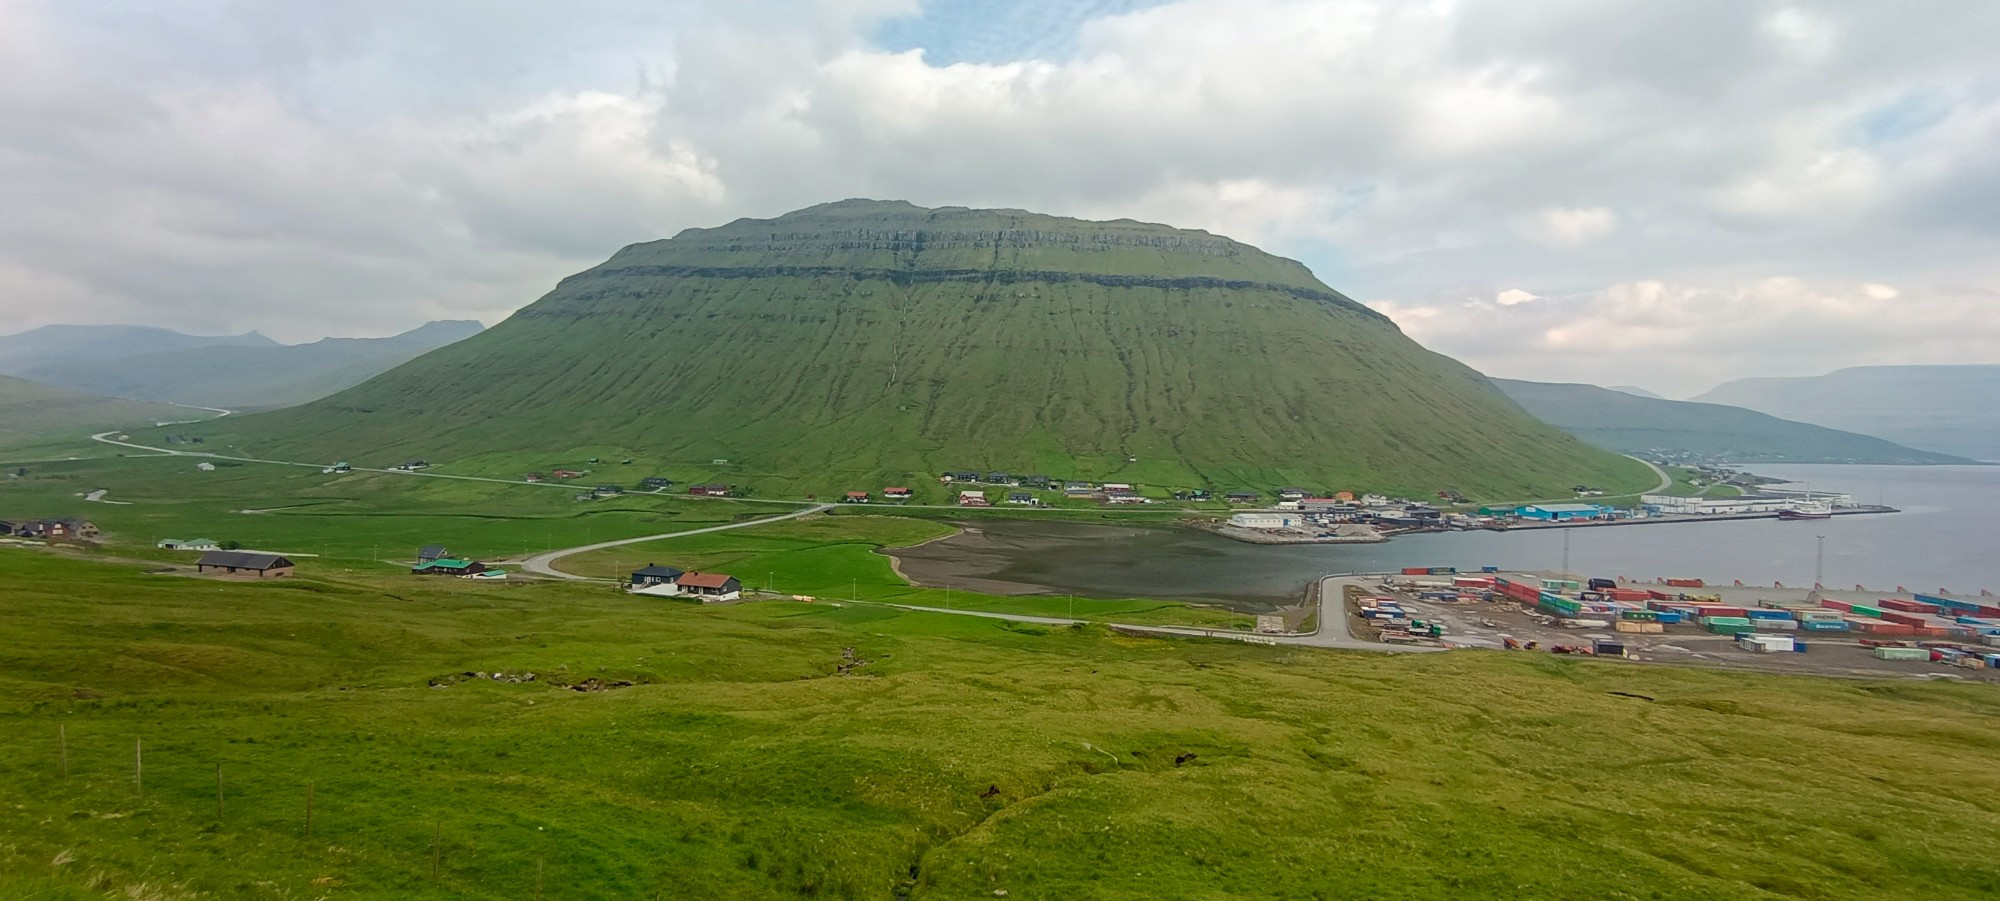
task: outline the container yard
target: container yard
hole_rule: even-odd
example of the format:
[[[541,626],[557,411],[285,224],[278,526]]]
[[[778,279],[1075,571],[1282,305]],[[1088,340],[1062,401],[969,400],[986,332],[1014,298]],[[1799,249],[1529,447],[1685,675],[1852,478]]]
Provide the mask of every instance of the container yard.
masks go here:
[[[1500,572],[1497,566],[1467,574],[1448,567],[1413,567],[1382,577],[1381,590],[1361,600],[1355,615],[1383,641],[1615,657],[1643,661],[1841,675],[2000,680],[2000,597],[1892,592],[1815,590],[1777,586],[1709,585],[1699,579],[1667,578],[1645,581],[1605,577],[1582,579],[1550,573]]]

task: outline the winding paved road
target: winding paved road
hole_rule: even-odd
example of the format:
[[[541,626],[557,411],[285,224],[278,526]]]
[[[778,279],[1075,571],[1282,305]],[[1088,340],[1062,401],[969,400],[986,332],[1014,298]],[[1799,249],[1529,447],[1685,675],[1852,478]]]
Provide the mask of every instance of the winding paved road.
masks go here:
[[[709,527],[616,540],[557,550],[535,555],[523,561],[522,567],[525,572],[574,581],[618,581],[577,575],[556,569],[553,565],[556,561],[568,556],[598,550],[658,540],[717,532],[779,522],[829,510],[834,505],[820,504],[785,514]]]
[[[1651,462],[1632,455],[1624,455],[1630,458],[1642,463],[1652,470],[1661,480],[1657,486],[1649,491],[1640,493],[1644,494],[1663,494],[1670,490],[1673,484],[1673,477],[1659,466]]]

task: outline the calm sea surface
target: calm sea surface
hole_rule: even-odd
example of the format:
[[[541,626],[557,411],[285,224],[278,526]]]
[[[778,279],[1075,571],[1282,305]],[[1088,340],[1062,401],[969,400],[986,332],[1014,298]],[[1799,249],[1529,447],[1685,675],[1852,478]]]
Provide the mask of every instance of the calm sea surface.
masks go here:
[[[1825,585],[1975,592],[1986,587],[2000,592],[2000,466],[1929,467],[1792,465],[1753,467],[1757,473],[1900,508],[1899,514],[1844,516],[1824,521],[1751,520],[1500,533],[1474,532],[1414,535],[1375,545],[1250,545],[1183,528],[1137,528],[1020,521],[980,522],[980,534],[933,544],[903,561],[906,573],[928,584],[1012,583],[1020,587],[1093,596],[1144,596],[1212,599],[1255,608],[1297,598],[1307,582],[1324,572],[1375,571],[1421,565],[1474,569],[1485,563],[1520,569],[1559,569],[1565,535],[1569,537],[1572,573],[1632,577],[1689,576],[1724,582],[1811,584],[1818,536],[1825,536]]]

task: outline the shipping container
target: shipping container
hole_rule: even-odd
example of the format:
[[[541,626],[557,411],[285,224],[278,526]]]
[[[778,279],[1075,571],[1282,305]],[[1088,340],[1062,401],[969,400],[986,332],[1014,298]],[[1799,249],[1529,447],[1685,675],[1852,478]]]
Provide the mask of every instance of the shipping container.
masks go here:
[[[1590,578],[1588,581],[1588,588],[1595,590],[1606,590],[1618,588],[1616,580],[1605,578],[1598,578]]]
[[[1658,622],[1664,625],[1673,625],[1683,623],[1686,618],[1684,614],[1679,611],[1673,611],[1655,611]]]
[[[1845,632],[1849,630],[1849,623],[1840,620],[1824,621],[1809,620],[1799,623],[1801,630],[1812,632]]]
[[[1931,657],[1928,649],[1920,648],[1876,647],[1873,653],[1875,658],[1885,660],[1908,661],[1928,661]]]
[[[1801,625],[1795,620],[1787,619],[1780,620],[1765,619],[1751,620],[1756,629],[1761,632],[1790,632],[1797,631]]]
[[[1615,656],[1622,657],[1626,655],[1626,649],[1622,642],[1604,639],[1598,639],[1593,642],[1593,653],[1599,656]]]
[[[1931,623],[1928,618],[1919,614],[1911,613],[1893,609],[1882,610],[1879,618],[1891,622],[1914,626],[1927,626]]]
[[[1426,574],[1433,575],[1441,575],[1454,574],[1457,572],[1456,567],[1442,566],[1430,567],[1425,570]]]
[[[1664,626],[1658,622],[1627,620],[1621,619],[1614,624],[1615,630],[1622,633],[1656,634],[1664,632]]]
[[[1498,573],[1501,569],[1496,565],[1484,565],[1480,568],[1482,573]]]
[[[1881,599],[1877,605],[1883,608],[1910,613],[1936,614],[1942,612],[1940,605],[1892,598],[1890,599]]]
[[[1745,611],[1746,616],[1752,619],[1785,620],[1791,620],[1794,618],[1789,611],[1779,609],[1761,608],[1750,608]]]
[[[1698,578],[1670,578],[1665,580],[1666,585],[1674,587],[1690,587],[1695,588],[1704,587],[1705,584],[1703,580]]]
[[[1819,603],[1821,607],[1832,610],[1839,611],[1851,611],[1854,605],[1848,602],[1822,598]]]

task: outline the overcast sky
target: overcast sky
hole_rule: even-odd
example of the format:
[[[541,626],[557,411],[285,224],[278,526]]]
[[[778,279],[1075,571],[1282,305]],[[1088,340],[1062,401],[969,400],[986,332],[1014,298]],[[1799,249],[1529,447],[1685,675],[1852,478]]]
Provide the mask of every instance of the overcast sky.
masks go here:
[[[1638,385],[1682,397],[1738,375],[1809,374],[1862,363],[2000,361],[2000,3],[1515,0],[1374,3],[1349,0],[671,2],[663,1],[334,0],[282,4],[243,0],[0,0],[0,333],[56,322],[144,322],[211,334],[257,329],[285,341],[393,333],[437,317],[496,321],[623,245],[694,227],[856,196],[1150,220],[1224,233],[1304,261],[1327,283],[1392,315],[1413,338],[1496,376]]]

